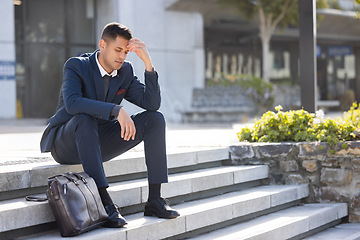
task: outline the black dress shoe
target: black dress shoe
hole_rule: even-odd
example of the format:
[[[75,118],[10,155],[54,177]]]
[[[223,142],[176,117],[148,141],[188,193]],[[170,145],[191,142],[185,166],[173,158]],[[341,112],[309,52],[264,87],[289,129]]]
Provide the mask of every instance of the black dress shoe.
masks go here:
[[[168,204],[167,200],[160,197],[157,198],[148,200],[146,203],[145,208],[144,216],[155,216],[159,218],[163,218],[170,219],[180,216],[180,214],[175,210],[171,208]]]
[[[112,228],[118,228],[122,227],[127,224],[126,220],[122,217],[119,211],[119,209],[117,205],[111,204],[113,205],[109,205],[105,206],[105,209],[109,217],[109,220],[103,224],[103,227]]]

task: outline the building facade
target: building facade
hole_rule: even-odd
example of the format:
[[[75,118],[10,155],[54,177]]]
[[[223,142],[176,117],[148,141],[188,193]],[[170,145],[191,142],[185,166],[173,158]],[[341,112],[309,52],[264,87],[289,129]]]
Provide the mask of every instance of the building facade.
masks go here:
[[[14,118],[16,115],[16,91],[15,68],[16,63],[15,50],[15,23],[13,1],[2,1],[0,4],[0,15],[3,23],[0,27],[0,46],[2,50],[0,54],[0,117],[5,118]]]
[[[243,74],[261,77],[262,58],[258,24],[257,20],[246,21],[230,10],[220,8],[214,0],[32,0],[1,0],[0,5],[0,16],[4,23],[0,27],[0,45],[3,49],[0,53],[0,118],[26,117],[31,118],[48,118],[55,112],[59,91],[62,81],[62,66],[69,57],[77,56],[85,52],[93,52],[97,47],[101,31],[105,24],[116,21],[128,26],[136,36],[145,42],[158,72],[162,93],[162,110],[169,121],[176,122],[181,121],[183,113],[192,108],[193,89],[204,89],[208,82],[215,81],[220,77]],[[319,23],[318,34],[318,99],[323,100],[339,100],[348,89],[353,89],[356,99],[360,101],[360,25],[348,11],[322,11],[324,20]],[[298,29],[294,27],[276,31],[271,41],[270,58],[270,76],[273,83],[284,83],[297,86],[299,73]],[[127,59],[133,63],[136,75],[142,80],[145,66],[132,52]],[[135,113],[138,109],[129,104],[123,103],[129,113]],[[353,3],[349,0],[341,1],[345,9],[351,9]]]
[[[0,11],[2,20],[7,23],[0,26],[0,44],[3,50],[0,54],[0,98],[2,103],[0,109],[0,118],[15,118],[16,115],[31,118],[47,118],[55,112],[59,91],[62,81],[62,73],[63,65],[68,58],[96,50],[102,29],[108,22],[119,22],[129,27],[134,35],[145,42],[150,53],[159,76],[163,99],[161,109],[170,121],[180,121],[182,109],[191,105],[191,94],[194,87],[204,87],[204,52],[202,16],[198,13],[191,13],[170,11],[166,8],[175,1],[155,0],[150,1],[140,0],[15,0],[2,0],[0,4]],[[144,67],[142,62],[133,53],[129,53],[128,60],[133,62],[136,74],[143,80]],[[140,110],[128,104],[123,103],[130,113]]]
[[[171,10],[190,12],[198,12],[202,14],[204,24],[205,68],[206,85],[223,84],[228,85],[241,75],[250,75],[261,78],[262,73],[262,47],[259,35],[260,20],[257,16],[249,20],[244,19],[235,9],[221,7],[213,0],[179,0],[170,7]],[[319,105],[332,107],[337,110],[346,110],[354,100],[360,101],[360,19],[357,19],[354,11],[354,2],[350,0],[339,0],[340,9],[317,9],[318,20],[316,37],[317,41],[317,64],[316,68],[317,74],[317,98]],[[269,76],[272,83],[281,89],[287,88],[286,94],[294,94],[293,89],[297,89],[298,100],[289,106],[301,108],[300,98],[299,77],[300,70],[299,61],[299,29],[296,25],[283,28],[278,27],[272,36],[270,44],[270,51],[267,57],[269,65]],[[278,98],[283,100],[274,102],[287,105],[285,98]]]

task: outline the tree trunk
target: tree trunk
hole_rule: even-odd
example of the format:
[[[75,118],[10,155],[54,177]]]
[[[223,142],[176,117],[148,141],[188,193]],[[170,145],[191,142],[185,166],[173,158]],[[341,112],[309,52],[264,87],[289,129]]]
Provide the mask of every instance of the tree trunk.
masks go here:
[[[287,8],[292,0],[286,0],[279,15],[273,19],[273,14],[271,13],[266,14],[263,8],[259,7],[260,29],[260,36],[262,44],[262,57],[263,61],[262,68],[262,74],[264,81],[268,82],[270,81],[269,70],[269,63],[268,59],[270,48],[270,41],[271,37],[274,32],[276,27],[279,23],[284,17],[286,13]]]
[[[269,82],[269,61],[268,59],[270,47],[270,41],[272,34],[275,28],[271,26],[271,20],[272,16],[266,16],[262,8],[259,8],[260,26],[260,37],[262,45],[262,77],[264,81]]]
[[[264,81],[268,82],[270,81],[269,72],[269,60],[270,42],[270,37],[268,36],[263,36],[262,34],[261,38],[262,46],[262,61],[263,59],[262,66],[262,77],[264,80]]]

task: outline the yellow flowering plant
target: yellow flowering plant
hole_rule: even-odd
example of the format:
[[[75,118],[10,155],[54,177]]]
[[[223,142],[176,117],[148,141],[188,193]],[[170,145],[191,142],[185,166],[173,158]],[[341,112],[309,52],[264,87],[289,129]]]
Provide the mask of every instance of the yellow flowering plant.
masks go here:
[[[275,108],[276,112],[270,111],[263,114],[260,120],[256,122],[253,128],[245,127],[237,134],[240,141],[257,142],[299,142],[303,141],[310,142],[325,142],[329,144],[331,148],[330,152],[334,152],[334,146],[340,142],[360,139],[360,135],[357,130],[360,125],[360,110],[358,105],[354,103],[350,110],[344,113],[344,117],[341,119],[325,119],[324,114],[321,110],[316,112],[316,114],[310,113],[302,109],[283,112],[280,105]]]

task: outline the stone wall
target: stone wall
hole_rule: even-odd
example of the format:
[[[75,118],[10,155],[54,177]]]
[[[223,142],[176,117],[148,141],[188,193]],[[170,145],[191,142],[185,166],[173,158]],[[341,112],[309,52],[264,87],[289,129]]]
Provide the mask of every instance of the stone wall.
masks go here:
[[[335,148],[335,153],[329,153],[330,147],[324,143],[314,143],[302,142],[300,143],[241,143],[238,145],[230,147],[230,158],[231,164],[238,165],[252,165],[265,164],[269,166],[270,170],[270,174],[269,178],[270,184],[299,184],[308,183],[311,195],[305,200],[308,202],[343,202],[348,203],[349,209],[349,222],[360,222],[360,142],[349,142],[338,144]]]

